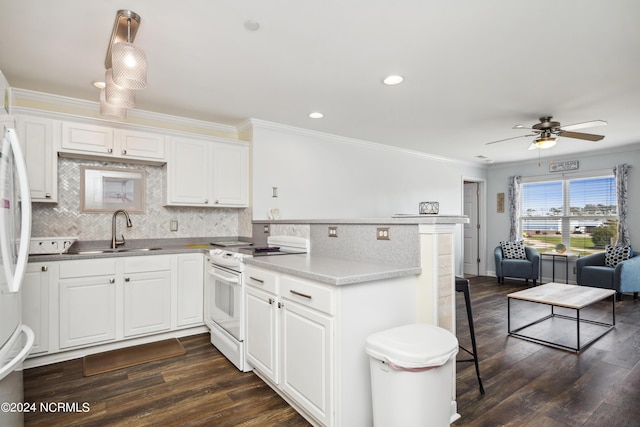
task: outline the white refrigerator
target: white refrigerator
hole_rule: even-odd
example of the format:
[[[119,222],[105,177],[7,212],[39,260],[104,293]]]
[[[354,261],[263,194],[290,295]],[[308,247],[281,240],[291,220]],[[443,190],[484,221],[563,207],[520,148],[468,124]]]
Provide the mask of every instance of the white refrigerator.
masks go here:
[[[22,363],[31,350],[34,340],[33,331],[26,325],[22,324],[21,288],[27,264],[31,225],[31,202],[25,162],[15,130],[4,126],[0,150],[0,406],[0,426],[13,427],[23,425],[23,386]]]

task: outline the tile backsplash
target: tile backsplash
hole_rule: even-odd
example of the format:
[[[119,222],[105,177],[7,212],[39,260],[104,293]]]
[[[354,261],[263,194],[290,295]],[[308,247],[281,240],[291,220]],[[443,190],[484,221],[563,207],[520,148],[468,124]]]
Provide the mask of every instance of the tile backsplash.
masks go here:
[[[117,163],[82,159],[58,158],[58,203],[33,203],[32,237],[57,236],[72,236],[82,240],[102,240],[111,238],[112,213],[80,213],[80,165],[143,170],[145,174],[145,182],[146,204],[144,213],[130,213],[133,228],[125,228],[123,216],[118,216],[118,234],[124,234],[125,238],[133,239],[220,236],[251,236],[251,209],[182,207],[169,207],[163,206],[164,193],[163,168],[159,166],[123,163]],[[178,231],[170,231],[170,220],[178,220]]]

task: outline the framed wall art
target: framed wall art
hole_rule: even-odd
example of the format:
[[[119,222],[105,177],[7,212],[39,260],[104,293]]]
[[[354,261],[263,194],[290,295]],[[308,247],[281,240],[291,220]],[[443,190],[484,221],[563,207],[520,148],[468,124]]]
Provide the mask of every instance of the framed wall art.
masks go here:
[[[124,209],[131,213],[143,213],[145,209],[145,175],[144,170],[139,170],[97,167],[91,166],[81,166],[81,213],[113,212],[119,209]]]

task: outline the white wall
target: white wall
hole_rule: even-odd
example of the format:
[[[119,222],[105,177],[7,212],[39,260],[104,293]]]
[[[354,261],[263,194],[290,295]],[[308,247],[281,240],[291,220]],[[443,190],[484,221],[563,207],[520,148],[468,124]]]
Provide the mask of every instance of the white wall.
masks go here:
[[[484,167],[432,157],[428,155],[331,135],[259,121],[253,121],[253,219],[268,219],[268,209],[279,208],[282,219],[332,219],[388,217],[400,213],[417,214],[419,201],[439,201],[441,214],[462,215],[462,176],[486,177],[486,171]],[[272,187],[278,187],[278,198],[272,198]]]
[[[489,168],[488,176],[487,203],[488,207],[487,240],[486,250],[488,262],[487,269],[494,273],[495,265],[493,258],[493,249],[503,240],[508,240],[510,227],[508,205],[505,200],[505,213],[496,213],[496,201],[497,193],[505,192],[505,199],[508,197],[508,177],[515,175],[530,176],[558,175],[559,173],[549,172],[549,161],[559,162],[566,160],[579,160],[579,168],[577,172],[597,170],[612,170],[615,165],[623,163],[629,163],[632,167],[629,172],[629,194],[628,207],[630,235],[633,242],[640,248],[640,144],[624,150],[600,150],[567,157],[541,159],[539,167],[537,155],[528,161],[503,165],[493,165]],[[569,281],[576,278],[570,273]]]
[[[420,201],[439,201],[440,214],[463,215],[463,177],[472,176],[482,180],[487,176],[485,167],[438,158],[424,154],[317,132],[260,121],[252,120],[253,180],[253,218],[257,220],[268,219],[269,208],[278,208],[282,220],[373,218],[387,218],[399,213],[417,214]],[[462,274],[462,226],[456,232],[456,274]],[[278,187],[278,198],[272,198],[272,187]]]

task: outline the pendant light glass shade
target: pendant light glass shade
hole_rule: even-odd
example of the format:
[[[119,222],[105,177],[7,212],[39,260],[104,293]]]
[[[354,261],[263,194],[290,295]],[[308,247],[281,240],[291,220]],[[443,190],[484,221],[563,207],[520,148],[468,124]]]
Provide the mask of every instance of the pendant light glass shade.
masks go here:
[[[122,120],[126,117],[126,113],[127,109],[110,104],[106,100],[106,94],[105,96],[106,89],[101,89],[100,94],[100,114],[105,117]]]
[[[121,87],[114,82],[112,76],[112,69],[107,69],[105,75],[105,96],[106,102],[118,107],[129,108],[133,108],[135,105],[135,91]]]
[[[135,90],[143,89],[147,86],[146,56],[143,50],[131,43],[125,42],[114,43],[112,50],[112,59],[113,79],[116,84],[124,88]]]

